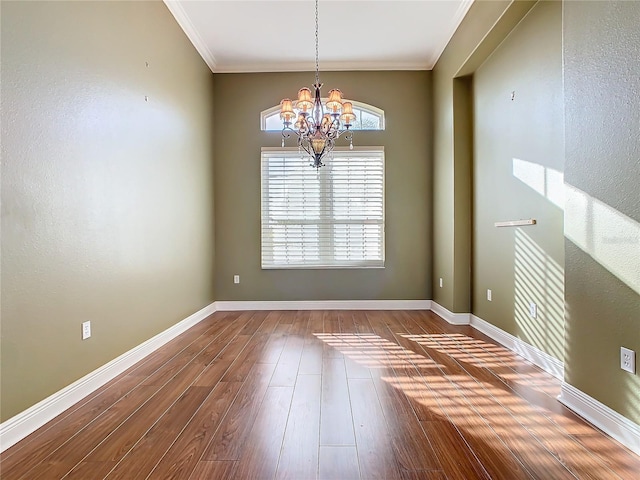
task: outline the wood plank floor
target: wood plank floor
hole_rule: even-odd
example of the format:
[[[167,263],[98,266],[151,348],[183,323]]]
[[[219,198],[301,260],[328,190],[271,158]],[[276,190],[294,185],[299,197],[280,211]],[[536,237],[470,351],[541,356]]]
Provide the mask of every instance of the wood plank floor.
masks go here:
[[[469,327],[453,327],[429,311],[274,311],[270,312],[218,312],[164,346],[2,454],[0,458],[0,475],[3,480],[24,479],[342,479],[440,479],[640,479],[640,458],[579,418],[556,401],[560,386],[558,381]]]

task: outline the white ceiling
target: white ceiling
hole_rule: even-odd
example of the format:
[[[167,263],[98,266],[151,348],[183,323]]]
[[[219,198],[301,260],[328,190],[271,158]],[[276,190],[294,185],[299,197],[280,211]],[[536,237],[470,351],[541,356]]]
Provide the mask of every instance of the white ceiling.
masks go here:
[[[474,0],[319,0],[319,53],[321,70],[420,70],[432,68]],[[179,24],[213,72],[250,72],[311,71],[315,69],[315,0],[164,0]]]

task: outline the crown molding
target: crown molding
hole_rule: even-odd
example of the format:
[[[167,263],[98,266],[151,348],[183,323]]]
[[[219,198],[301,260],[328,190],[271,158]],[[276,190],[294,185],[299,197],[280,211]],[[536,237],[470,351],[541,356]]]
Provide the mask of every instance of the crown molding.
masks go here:
[[[215,73],[217,64],[215,57],[190,20],[179,1],[175,0],[163,0],[168,9],[174,17],[177,22],[205,62],[209,67],[211,71]]]
[[[433,65],[426,62],[398,62],[394,63],[384,62],[323,62],[320,73],[334,71],[426,71],[431,69]],[[295,72],[312,72],[314,67],[310,62],[287,62],[289,63],[263,65],[262,63],[246,64],[241,64],[224,67],[220,66],[215,69],[214,73],[272,73]]]
[[[428,62],[430,71],[435,65],[441,56],[456,32],[462,21],[468,12],[475,0],[463,0],[460,4],[455,14],[452,22],[452,26],[449,32],[447,38],[450,40],[444,45],[443,45],[440,51],[436,51],[432,57]]]

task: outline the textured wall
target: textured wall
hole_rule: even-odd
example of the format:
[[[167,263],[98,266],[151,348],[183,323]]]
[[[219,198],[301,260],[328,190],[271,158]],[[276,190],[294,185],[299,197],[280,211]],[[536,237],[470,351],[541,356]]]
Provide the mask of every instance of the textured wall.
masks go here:
[[[565,216],[566,258],[566,381],[640,425],[640,377],[620,370],[620,345],[640,352],[640,197],[638,190],[640,174],[640,56],[639,2],[565,2],[564,7],[564,58],[566,153],[565,179],[567,188],[567,200]]]
[[[2,420],[9,418],[191,314],[213,301],[213,260],[212,75],[162,2],[2,2],[2,132],[2,358]],[[81,322],[91,320],[93,337],[81,341]]]
[[[219,300],[423,299],[431,297],[430,217],[431,133],[430,72],[320,72],[325,94],[331,88],[340,88],[346,97],[374,105],[386,111],[386,130],[381,132],[355,132],[354,144],[359,146],[380,145],[385,147],[386,264],[384,269],[280,270],[261,270],[260,257],[260,150],[262,146],[280,146],[280,132],[259,132],[259,116],[261,111],[278,103],[281,98],[295,96],[299,88],[311,85],[313,73],[253,74],[219,74],[215,78],[216,126],[215,150],[216,204],[216,291]],[[241,284],[233,284],[233,274],[240,274]]]
[[[473,136],[468,134],[472,113],[469,107],[469,82],[461,78],[472,74],[522,18],[535,2],[529,1],[506,1],[477,2],[473,4],[439,59],[433,71],[433,106],[434,110],[433,155],[433,285],[433,300],[451,311],[465,313],[470,311],[470,293],[471,278],[470,251],[471,245],[470,230],[472,210],[470,195],[472,172],[469,152]],[[438,278],[443,278],[443,287],[438,286]]]
[[[474,160],[473,313],[496,326],[559,359],[563,358],[564,342],[564,275],[563,196],[564,146],[562,68],[562,6],[560,2],[539,2],[474,74],[475,156]],[[517,228],[496,228],[493,222],[535,218],[537,225]],[[529,316],[529,302],[537,303],[537,315],[535,319]],[[492,289],[492,302],[487,301],[486,289]]]

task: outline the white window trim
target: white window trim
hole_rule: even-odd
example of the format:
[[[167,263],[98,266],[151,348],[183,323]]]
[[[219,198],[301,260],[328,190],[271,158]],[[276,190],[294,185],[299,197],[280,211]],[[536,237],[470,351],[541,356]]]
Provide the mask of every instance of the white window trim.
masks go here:
[[[382,216],[381,255],[381,259],[374,264],[344,265],[269,265],[264,266],[262,248],[263,248],[262,225],[264,212],[262,206],[264,185],[262,176],[263,158],[263,153],[276,153],[299,154],[299,149],[295,147],[261,147],[261,154],[261,217],[261,268],[264,270],[296,270],[305,269],[309,270],[318,269],[385,269],[386,243],[386,194],[385,190],[386,186],[385,176],[385,154],[383,146],[375,146],[361,147],[363,146],[350,149],[347,147],[336,147],[333,151],[338,157],[340,153],[358,152],[363,153],[371,152],[376,155],[382,154],[383,181],[382,184]]]
[[[352,103],[354,109],[362,110],[376,116],[380,119],[380,129],[369,129],[351,130],[354,131],[385,131],[385,117],[384,110],[381,109],[372,105],[356,101],[343,99],[344,101],[348,101]],[[279,104],[264,110],[260,114],[260,127],[261,131],[273,132],[276,131],[280,133],[281,129],[275,130],[267,130],[266,125],[266,119],[275,113],[280,111],[280,106]],[[328,99],[326,98],[322,98],[323,105]]]

